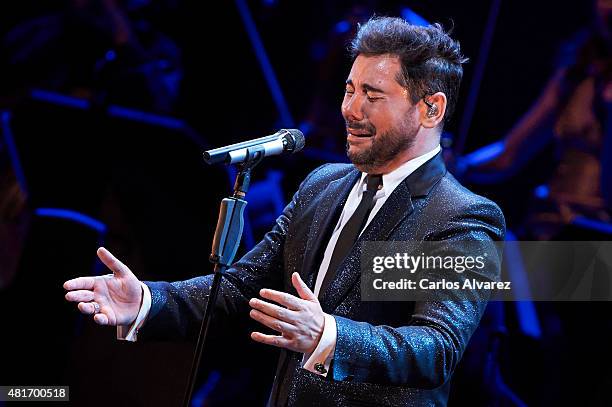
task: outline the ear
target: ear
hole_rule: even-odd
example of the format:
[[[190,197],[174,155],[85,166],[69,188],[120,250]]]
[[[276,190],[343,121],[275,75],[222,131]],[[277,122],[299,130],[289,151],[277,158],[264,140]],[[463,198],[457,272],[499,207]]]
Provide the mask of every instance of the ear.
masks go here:
[[[426,128],[434,128],[441,124],[445,116],[447,101],[446,95],[442,92],[438,92],[431,95],[427,95],[419,102],[420,106],[419,110],[420,112],[420,121],[422,126]]]

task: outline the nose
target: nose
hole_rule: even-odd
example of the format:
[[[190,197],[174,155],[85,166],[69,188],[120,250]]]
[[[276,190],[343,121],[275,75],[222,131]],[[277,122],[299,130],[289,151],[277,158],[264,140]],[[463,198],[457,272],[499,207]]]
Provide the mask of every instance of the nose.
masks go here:
[[[363,97],[355,93],[354,94],[346,96],[342,104],[341,110],[344,118],[351,121],[361,121],[363,118]]]

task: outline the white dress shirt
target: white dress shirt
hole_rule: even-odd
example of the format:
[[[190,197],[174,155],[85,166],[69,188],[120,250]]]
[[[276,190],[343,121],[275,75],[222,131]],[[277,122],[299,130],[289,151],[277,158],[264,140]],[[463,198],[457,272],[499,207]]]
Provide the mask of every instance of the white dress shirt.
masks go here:
[[[350,192],[341,214],[326,248],[317,276],[313,293],[318,296],[321,286],[329,265],[336,243],[343,228],[355,211],[361,201],[362,193],[366,187],[365,178],[367,174],[363,173]],[[325,314],[325,323],[321,338],[317,346],[311,354],[303,354],[303,368],[315,373],[326,376],[334,354],[337,335],[337,329],[335,319],[332,315]],[[406,162],[388,174],[383,174],[383,183],[382,188],[378,190],[374,198],[375,204],[364,226],[363,231],[398,185],[407,177],[422,165],[437,154],[442,148],[438,145],[432,150]],[[151,307],[151,294],[149,288],[143,283],[143,302],[135,322],[129,327],[117,326],[117,339],[131,341],[136,341],[138,331],[144,323]],[[317,363],[323,364],[325,368],[325,373],[321,373],[314,368]]]

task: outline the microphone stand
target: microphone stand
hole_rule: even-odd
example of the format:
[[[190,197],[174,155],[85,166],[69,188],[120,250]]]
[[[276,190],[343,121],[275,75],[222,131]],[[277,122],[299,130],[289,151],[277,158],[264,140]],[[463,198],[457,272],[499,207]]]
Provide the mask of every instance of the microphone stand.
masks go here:
[[[244,221],[244,209],[247,203],[245,197],[250,185],[251,171],[264,158],[264,150],[259,146],[254,146],[247,149],[246,158],[239,166],[240,170],[235,181],[233,195],[222,200],[211,251],[210,260],[214,265],[214,277],[208,300],[204,309],[204,314],[196,345],[194,357],[183,401],[183,407],[189,407],[198,373],[202,353],[208,334],[223,274],[231,264],[239,246],[242,236]]]

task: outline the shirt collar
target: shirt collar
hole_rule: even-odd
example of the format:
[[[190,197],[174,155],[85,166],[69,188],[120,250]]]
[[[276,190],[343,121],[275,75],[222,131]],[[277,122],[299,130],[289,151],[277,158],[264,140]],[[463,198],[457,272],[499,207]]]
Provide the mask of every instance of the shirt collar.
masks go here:
[[[383,184],[382,191],[386,197],[390,195],[399,184],[408,176],[422,165],[441,151],[440,145],[437,145],[433,150],[407,161],[394,170],[387,174],[383,174]],[[365,186],[365,178],[368,173],[362,173],[359,184],[358,195],[360,195]]]

